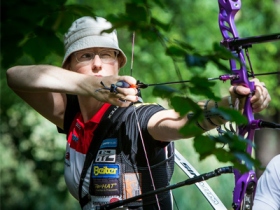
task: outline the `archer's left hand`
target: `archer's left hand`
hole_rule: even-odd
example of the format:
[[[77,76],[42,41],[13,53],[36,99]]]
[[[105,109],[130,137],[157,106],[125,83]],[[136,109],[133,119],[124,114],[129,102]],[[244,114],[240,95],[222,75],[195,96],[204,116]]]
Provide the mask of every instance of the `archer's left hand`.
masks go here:
[[[259,81],[257,78],[255,78],[249,81],[253,81],[255,84],[255,92],[254,92],[252,97],[250,100],[253,110],[254,114],[255,113],[259,112],[268,107],[269,103],[271,100],[271,98],[268,92],[264,83]],[[234,102],[237,97],[240,101],[240,106],[239,106],[241,109],[241,106],[244,107],[245,97],[243,96],[246,96],[250,94],[250,89],[241,85],[234,85],[230,87],[229,91]]]

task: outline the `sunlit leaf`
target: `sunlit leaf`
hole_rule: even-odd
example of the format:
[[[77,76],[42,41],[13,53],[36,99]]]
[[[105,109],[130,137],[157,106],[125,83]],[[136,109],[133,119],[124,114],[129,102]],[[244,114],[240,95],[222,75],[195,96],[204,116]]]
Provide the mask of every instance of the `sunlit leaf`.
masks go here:
[[[185,97],[175,96],[170,99],[172,107],[178,112],[179,112],[181,116],[185,116],[184,115],[191,111],[195,113],[196,112],[200,112],[201,110],[199,106],[198,106],[196,102],[195,103],[192,99]]]
[[[170,27],[170,24],[167,24],[162,22],[155,18],[151,18],[151,23],[153,24],[158,28],[160,28],[164,30],[164,31],[168,31]]]
[[[222,148],[217,148],[213,153],[220,162],[225,162],[223,163],[230,162],[233,160],[234,160],[234,155],[231,153]]]
[[[224,119],[228,121],[235,122],[239,125],[243,124],[247,124],[248,120],[247,119],[244,115],[242,115],[240,111],[234,109],[228,108],[220,107],[217,109],[213,108],[211,111],[214,113],[218,114],[224,118]]]
[[[216,96],[214,92],[208,87],[208,88],[203,89],[203,86],[199,87],[200,86],[191,86],[193,87],[189,87],[189,91],[193,94],[196,95],[204,96],[205,98],[212,99],[216,101],[218,101],[220,98]]]
[[[226,60],[232,59],[235,58],[233,55],[228,49],[216,42],[214,42],[213,45],[213,49],[216,57]]]
[[[198,127],[194,121],[190,121],[192,122],[189,122],[183,126],[180,130],[180,132],[183,136],[187,137],[200,136],[204,131],[200,128]]]
[[[212,153],[214,150],[216,146],[216,144],[212,139],[207,136],[199,136],[194,139],[194,143],[193,145],[196,151],[201,155],[208,154],[212,154]]]
[[[179,92],[177,89],[172,88],[168,86],[162,85],[158,85],[153,88],[153,94],[154,96],[163,98],[167,99],[171,98],[172,95]]]

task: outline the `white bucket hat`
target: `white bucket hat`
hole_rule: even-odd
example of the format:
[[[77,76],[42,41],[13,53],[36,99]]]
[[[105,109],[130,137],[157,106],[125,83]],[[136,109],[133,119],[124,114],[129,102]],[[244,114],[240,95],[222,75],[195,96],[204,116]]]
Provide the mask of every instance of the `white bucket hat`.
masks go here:
[[[102,47],[115,49],[121,51],[118,57],[119,63],[120,68],[124,66],[127,60],[126,56],[123,51],[119,48],[116,29],[109,33],[101,32],[108,29],[112,28],[112,24],[105,19],[100,17],[93,18],[87,16],[78,19],[72,23],[72,25],[64,36],[65,55],[62,64],[63,68],[67,59],[72,53],[83,49],[97,47]]]

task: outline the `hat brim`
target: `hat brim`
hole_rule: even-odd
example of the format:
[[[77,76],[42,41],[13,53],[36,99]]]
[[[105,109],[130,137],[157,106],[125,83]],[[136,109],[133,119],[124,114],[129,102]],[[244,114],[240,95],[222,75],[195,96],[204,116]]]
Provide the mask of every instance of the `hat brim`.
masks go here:
[[[64,68],[66,64],[66,62],[69,56],[73,53],[77,51],[89,48],[99,48],[97,47],[104,48],[109,48],[118,50],[120,53],[118,56],[118,60],[120,68],[124,66],[126,64],[127,60],[127,59],[123,51],[115,44],[116,42],[108,37],[104,36],[103,37],[95,35],[91,35],[93,36],[87,36],[80,39],[79,39],[73,43],[71,45],[67,50],[65,53],[64,60],[63,58],[62,67]]]

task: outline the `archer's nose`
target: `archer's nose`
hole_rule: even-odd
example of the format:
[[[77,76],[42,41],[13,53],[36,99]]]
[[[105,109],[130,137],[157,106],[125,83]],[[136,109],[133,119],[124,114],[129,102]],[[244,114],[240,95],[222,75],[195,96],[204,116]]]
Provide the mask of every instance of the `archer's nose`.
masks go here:
[[[102,68],[102,61],[99,56],[100,55],[95,55],[95,56],[92,60],[92,69],[95,70],[101,70]]]

